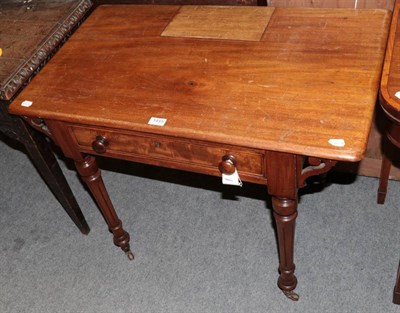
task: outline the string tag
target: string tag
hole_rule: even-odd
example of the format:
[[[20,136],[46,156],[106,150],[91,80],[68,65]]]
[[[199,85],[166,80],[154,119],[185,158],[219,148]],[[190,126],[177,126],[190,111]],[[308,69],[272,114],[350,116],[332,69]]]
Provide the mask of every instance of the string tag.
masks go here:
[[[222,183],[226,185],[231,185],[238,186],[242,187],[243,184],[236,169],[235,168],[235,172],[232,174],[222,174]]]

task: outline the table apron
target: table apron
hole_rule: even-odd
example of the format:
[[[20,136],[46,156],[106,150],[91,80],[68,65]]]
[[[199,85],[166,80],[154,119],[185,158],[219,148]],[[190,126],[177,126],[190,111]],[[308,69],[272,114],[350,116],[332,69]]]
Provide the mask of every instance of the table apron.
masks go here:
[[[216,176],[221,176],[219,165],[225,155],[231,155],[235,157],[237,164],[237,170],[240,176],[241,180],[255,183],[266,184],[267,180],[265,170],[265,150],[260,150],[210,142],[154,134],[81,125],[64,124],[65,131],[69,136],[73,144],[75,149],[83,153],[98,155],[176,169]],[[94,150],[93,145],[97,138],[107,141],[107,146],[104,152],[99,153]]]

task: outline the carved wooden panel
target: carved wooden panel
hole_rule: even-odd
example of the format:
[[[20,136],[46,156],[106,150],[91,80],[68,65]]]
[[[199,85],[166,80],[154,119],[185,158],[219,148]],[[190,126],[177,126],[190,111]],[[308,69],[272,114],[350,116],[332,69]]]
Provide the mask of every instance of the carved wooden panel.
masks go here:
[[[58,45],[61,43],[66,36],[78,23],[90,8],[92,4],[91,0],[56,0],[48,1],[44,0],[20,1],[15,0],[0,2],[0,10],[2,18],[0,20],[0,41],[2,52],[0,59],[0,100],[9,100],[28,80],[41,66]],[[18,25],[11,28],[10,25]]]

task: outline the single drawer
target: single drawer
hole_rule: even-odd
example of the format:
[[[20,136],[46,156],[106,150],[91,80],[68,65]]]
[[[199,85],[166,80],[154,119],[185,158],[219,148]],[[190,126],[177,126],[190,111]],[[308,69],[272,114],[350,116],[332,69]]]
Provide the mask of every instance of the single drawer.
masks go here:
[[[218,168],[224,156],[233,156],[237,170],[242,174],[248,174],[251,176],[264,176],[264,155],[262,150],[248,149],[226,145],[220,145],[208,142],[185,139],[174,138],[166,136],[100,129],[89,127],[71,126],[71,130],[76,143],[81,151],[114,157],[121,157],[127,159],[131,159],[137,157],[152,160],[172,162],[175,168],[179,168],[179,164],[185,165],[182,169],[192,167],[196,171],[195,167],[209,168],[214,170]]]

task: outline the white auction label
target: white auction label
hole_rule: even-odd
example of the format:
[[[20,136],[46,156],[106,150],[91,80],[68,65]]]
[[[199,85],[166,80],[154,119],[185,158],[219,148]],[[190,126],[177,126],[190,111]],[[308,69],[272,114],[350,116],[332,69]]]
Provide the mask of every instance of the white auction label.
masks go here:
[[[231,185],[238,186],[242,187],[243,184],[236,169],[235,168],[235,172],[232,174],[222,174],[222,183],[226,185]]]
[[[31,106],[33,102],[31,101],[26,100],[22,102],[21,105],[21,106],[26,107],[30,107]]]
[[[329,139],[328,141],[331,145],[339,147],[344,147],[345,145],[345,140],[343,139]]]
[[[162,126],[164,126],[166,124],[167,120],[166,118],[151,117],[149,121],[148,122],[149,125]]]

